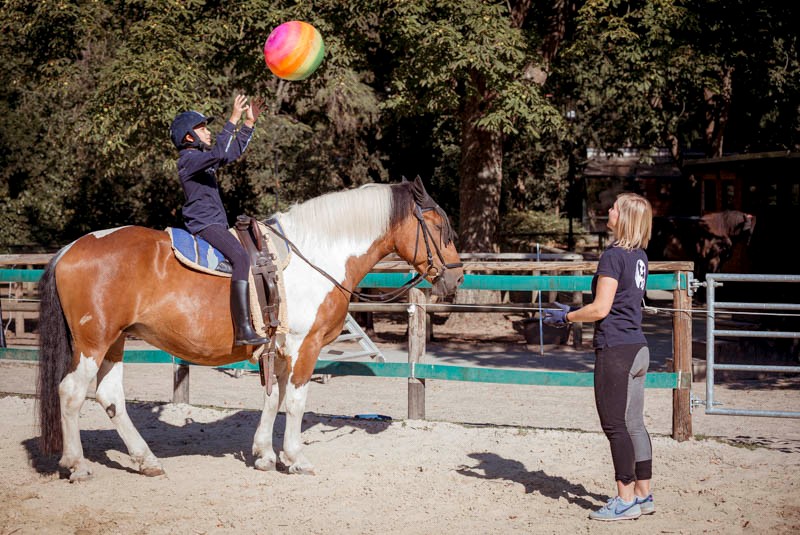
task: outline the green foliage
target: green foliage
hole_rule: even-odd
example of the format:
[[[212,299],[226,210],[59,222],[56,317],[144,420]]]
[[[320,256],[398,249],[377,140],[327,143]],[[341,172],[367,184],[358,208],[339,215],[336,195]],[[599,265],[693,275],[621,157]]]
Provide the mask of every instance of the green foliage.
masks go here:
[[[322,0],[315,2],[249,0],[210,2],[203,0],[41,0],[0,2],[0,116],[0,248],[26,243],[61,245],[90,230],[128,224],[161,227],[180,224],[183,195],[175,175],[176,154],[167,134],[170,121],[180,111],[193,108],[216,117],[212,132],[221,129],[237,92],[264,96],[269,104],[244,159],[220,172],[223,198],[231,218],[244,211],[259,216],[327,191],[420,174],[443,206],[457,223],[465,125],[503,135],[501,216],[508,213],[513,228],[528,224],[512,215],[527,210],[562,213],[572,172],[580,171],[582,148],[659,147],[676,138],[682,147],[707,151],[709,119],[728,111],[726,150],[796,149],[800,141],[800,66],[795,25],[797,6],[750,0],[589,0],[578,2],[575,17],[565,21],[565,39],[552,64],[544,66],[539,50],[548,35],[547,17],[558,2],[531,2],[525,24],[512,24],[510,10],[523,5],[497,0]],[[305,82],[285,82],[270,75],[261,50],[272,27],[291,19],[308,20],[322,32],[327,53],[320,69]],[[529,78],[530,67],[550,67],[544,87]],[[732,84],[730,104],[722,101],[727,76]],[[563,120],[567,111],[576,111],[575,120]]]
[[[579,10],[576,36],[560,60],[561,72],[556,80],[564,84],[557,91],[568,93],[572,98],[565,103],[578,114],[577,133],[587,144],[610,151],[626,146],[662,146],[666,134],[680,130],[681,113],[701,88],[707,59],[698,54],[690,42],[675,42],[675,34],[684,31],[690,21],[686,10],[672,0],[641,1],[632,3],[608,0],[589,0]]]
[[[532,135],[560,127],[560,115],[542,95],[539,86],[521,77],[526,65],[530,61],[531,45],[521,30],[511,27],[506,3],[474,0],[392,2],[384,14],[385,28],[391,32],[385,45],[394,62],[390,75],[384,108],[403,116],[431,113],[446,117],[459,115],[467,97],[486,95],[485,106],[478,126],[486,130],[510,134],[526,133]]]
[[[504,221],[504,226],[509,232],[526,233],[566,233],[568,229],[568,222],[566,218],[548,212],[538,211],[513,211],[508,213]]]
[[[792,21],[797,19],[796,5],[764,4],[758,0],[719,1],[643,0],[632,2],[617,0],[587,0],[578,11],[575,36],[559,59],[552,87],[566,108],[578,112],[573,134],[581,143],[610,151],[624,146],[647,147],[668,146],[673,135],[684,148],[710,152],[708,127],[719,129],[722,120],[727,123],[726,132],[718,131],[713,135],[726,135],[724,151],[771,150],[780,147],[791,148],[798,144],[798,95],[799,83],[797,36]],[[733,99],[728,110],[722,102],[726,73],[732,73]]]
[[[37,3],[5,1],[0,12],[2,55],[7,68],[2,74],[2,157],[0,200],[4,209],[1,221],[9,231],[0,238],[0,245],[31,242],[62,243],[93,229],[134,223],[159,228],[181,222],[180,207],[183,199],[175,168],[176,154],[167,134],[172,117],[184,109],[196,109],[217,118],[211,131],[222,128],[236,92],[265,96],[271,105],[258,124],[257,132],[245,158],[221,172],[221,189],[231,218],[244,211],[263,216],[275,209],[326,191],[386,178],[381,156],[370,149],[380,115],[377,100],[369,84],[370,72],[353,69],[358,57],[332,29],[341,21],[335,2],[312,11],[311,6],[289,2],[282,5],[264,1],[209,3],[201,1],[61,2],[47,0]],[[294,19],[309,20],[324,33],[328,54],[316,76],[303,83],[278,81],[266,68],[261,50],[269,32],[282,21]]]

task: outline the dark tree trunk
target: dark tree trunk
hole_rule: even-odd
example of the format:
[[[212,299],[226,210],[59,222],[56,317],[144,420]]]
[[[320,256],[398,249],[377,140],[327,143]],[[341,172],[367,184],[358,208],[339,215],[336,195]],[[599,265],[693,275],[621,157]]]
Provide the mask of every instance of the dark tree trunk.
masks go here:
[[[484,80],[476,75],[474,82],[479,91],[465,100],[462,109],[462,151],[459,172],[461,178],[460,195],[459,251],[464,252],[498,252],[497,236],[502,179],[502,134],[477,127],[477,122],[490,104],[492,96],[486,91]],[[500,303],[500,292],[480,290],[458,290],[454,301],[459,304]],[[481,323],[483,314],[467,313],[452,313],[446,322],[449,328],[470,329]]]
[[[725,132],[729,117],[731,103],[732,101],[733,67],[726,67],[722,74],[722,78],[720,82],[721,90],[719,94],[706,90],[706,103],[708,104],[706,133],[707,153],[709,157],[721,157],[723,154]]]
[[[492,104],[494,92],[476,72],[472,81],[476,91],[468,96],[462,104],[461,112],[462,128],[461,160],[459,165],[460,187],[460,198],[459,247],[461,252],[498,252],[498,232],[503,171],[503,133],[491,132],[476,125],[478,121]],[[572,0],[554,0],[544,9],[547,13],[542,32],[544,36],[541,53],[543,63],[530,63],[524,70],[521,77],[542,86],[546,81],[550,63],[555,56],[564,38],[570,14],[574,8]],[[500,292],[459,290],[454,300],[458,303],[500,303]],[[509,3],[510,11],[510,25],[521,29],[532,10],[532,0],[513,0]],[[457,314],[450,315],[448,326],[458,323],[479,325],[482,314]]]
[[[480,119],[485,104],[483,95],[476,95],[467,100],[463,110],[462,151],[459,173],[461,178],[460,195],[460,250],[464,252],[497,252],[497,232],[502,179],[502,135],[476,126],[476,122]]]

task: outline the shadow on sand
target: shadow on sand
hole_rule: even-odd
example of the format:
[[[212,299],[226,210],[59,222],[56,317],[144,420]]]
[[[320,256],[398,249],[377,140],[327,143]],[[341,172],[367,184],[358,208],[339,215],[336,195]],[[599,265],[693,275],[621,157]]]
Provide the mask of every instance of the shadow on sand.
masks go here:
[[[188,416],[182,424],[176,424],[164,421],[162,414],[170,404],[164,403],[140,403],[128,401],[127,408],[130,418],[157,458],[167,458],[193,455],[219,457],[231,456],[252,467],[255,460],[251,452],[252,442],[261,415],[260,411],[241,409],[213,422],[198,422]],[[84,454],[87,460],[112,468],[138,474],[135,469],[120,464],[108,456],[111,451],[128,452],[116,429],[89,429],[80,431]],[[336,431],[349,428],[353,433],[360,430],[369,434],[376,434],[385,430],[392,422],[377,415],[367,415],[361,418],[319,414],[308,412],[303,417],[302,432],[320,424],[325,426],[324,434],[333,433],[331,440],[337,439]],[[43,454],[37,436],[21,442],[27,453],[30,465],[40,474],[64,473],[58,465],[58,456]],[[278,413],[273,433],[273,446],[277,452],[282,449],[285,425],[285,413]]]

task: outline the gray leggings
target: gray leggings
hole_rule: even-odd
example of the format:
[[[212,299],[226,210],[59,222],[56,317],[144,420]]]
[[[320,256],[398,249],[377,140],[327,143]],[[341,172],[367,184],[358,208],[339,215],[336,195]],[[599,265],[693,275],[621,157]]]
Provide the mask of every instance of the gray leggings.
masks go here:
[[[601,424],[610,444],[616,479],[624,484],[628,484],[636,480],[649,480],[652,476],[652,446],[649,434],[645,428],[643,415],[644,405],[644,383],[649,364],[649,348],[642,344],[630,344],[610,348],[596,349],[596,358],[594,374],[595,401]]]

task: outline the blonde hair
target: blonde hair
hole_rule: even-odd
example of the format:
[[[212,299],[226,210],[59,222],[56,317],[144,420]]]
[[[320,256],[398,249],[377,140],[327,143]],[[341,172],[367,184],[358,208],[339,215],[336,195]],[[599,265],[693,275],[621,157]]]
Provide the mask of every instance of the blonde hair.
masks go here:
[[[647,199],[638,194],[626,192],[618,195],[616,200],[619,216],[614,233],[616,240],[616,245],[625,249],[646,248],[651,238],[652,230],[652,207]]]

